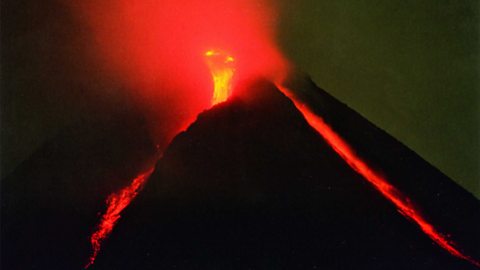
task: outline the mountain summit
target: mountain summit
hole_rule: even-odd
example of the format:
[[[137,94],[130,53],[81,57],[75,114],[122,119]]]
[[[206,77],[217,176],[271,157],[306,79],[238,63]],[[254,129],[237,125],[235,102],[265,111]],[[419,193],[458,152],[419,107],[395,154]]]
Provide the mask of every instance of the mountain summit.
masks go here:
[[[186,132],[179,134],[168,148],[144,190],[126,211],[122,220],[96,262],[95,269],[287,269],[474,269],[467,261],[459,260],[438,246],[412,222],[400,214],[395,207],[346,164],[318,134],[312,129],[290,101],[273,85],[265,81],[259,81],[249,87],[248,95],[241,93],[201,114]],[[304,84],[312,98],[307,99],[321,105],[318,112],[364,157],[391,179],[393,184],[408,196],[440,231],[448,233],[461,249],[477,255],[480,223],[479,204],[475,198],[396,140],[312,84]]]

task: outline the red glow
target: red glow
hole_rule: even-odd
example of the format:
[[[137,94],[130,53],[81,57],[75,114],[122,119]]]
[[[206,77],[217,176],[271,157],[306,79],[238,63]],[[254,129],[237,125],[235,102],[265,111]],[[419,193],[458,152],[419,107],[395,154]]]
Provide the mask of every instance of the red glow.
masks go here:
[[[110,78],[124,88],[130,89],[127,95],[134,98],[137,103],[141,104],[149,121],[151,131],[161,153],[177,133],[183,130],[196,118],[198,113],[227,98],[238,80],[244,80],[253,76],[260,76],[274,78],[283,72],[284,60],[274,44],[276,11],[270,0],[165,0],[161,1],[153,0],[84,0],[80,1],[62,0],[67,2],[78,19],[84,23],[91,32],[92,40],[93,56],[105,73],[105,77]],[[98,229],[91,238],[92,246],[94,250],[88,266],[92,264],[99,251],[101,243],[112,230],[122,211],[136,195],[141,186],[148,176],[144,174],[133,180],[132,184],[109,198],[107,212],[103,215]],[[227,88],[213,83],[220,70],[205,62],[205,51],[218,48],[235,56],[235,77],[225,80]],[[227,91],[221,91],[218,99],[211,92],[215,89],[222,89]],[[227,79],[224,73],[220,78]]]
[[[290,98],[296,107],[302,114],[310,126],[317,131],[334,150],[351,168],[365,178],[371,184],[386,198],[395,205],[399,212],[419,226],[422,231],[431,238],[434,242],[454,256],[468,261],[480,268],[480,263],[468,256],[464,254],[456,248],[454,243],[445,235],[441,233],[423,217],[419,210],[412,204],[409,198],[405,196],[377,172],[368,166],[355,152],[329,125],[324,122],[322,118],[311,111],[306,104],[302,102],[288,89],[282,86],[278,86],[285,95]]]
[[[162,150],[179,130],[194,119],[198,113],[210,107],[213,85],[209,68],[205,61],[205,52],[212,49],[219,49],[235,56],[235,81],[231,81],[233,90],[236,82],[259,76],[272,78],[283,71],[283,58],[276,47],[274,38],[277,19],[275,6],[272,0],[141,0],[85,0],[79,1],[63,0],[70,2],[75,14],[88,25],[92,32],[94,53],[99,63],[113,78],[133,90],[130,94],[140,102],[150,118],[152,132],[156,137]]]
[[[211,1],[195,0],[104,0],[100,1],[90,0],[75,1],[65,0],[70,2],[79,19],[85,21],[92,33],[95,52],[99,62],[114,79],[134,90],[130,93],[141,103],[150,117],[150,122],[154,136],[158,137],[159,149],[161,153],[174,136],[194,119],[198,113],[212,105],[212,94],[211,89],[215,88],[211,79],[214,72],[205,64],[204,53],[211,48],[221,48],[235,56],[235,80],[240,81],[259,76],[276,79],[285,69],[285,64],[274,43],[276,13],[269,0],[215,0]],[[347,143],[342,140],[322,119],[311,112],[307,107],[297,100],[284,89],[285,94],[290,97],[309,123],[353,169],[361,175],[397,207],[400,212],[414,222],[437,244],[452,254],[480,266],[480,264],[457,250],[452,242],[436,230],[414,207],[409,200],[357,156]],[[126,188],[110,196],[107,202],[108,208],[91,240],[94,251],[87,268],[93,263],[103,241],[118,220],[121,212],[137,194],[152,171],[140,175]],[[231,81],[233,90],[235,81]],[[214,99],[213,103],[220,102]]]
[[[136,177],[129,186],[126,187],[117,192],[110,195],[107,200],[107,211],[103,214],[96,231],[91,236],[90,241],[92,246],[93,252],[89,259],[89,261],[85,268],[90,267],[94,262],[100,250],[102,243],[105,239],[112,231],[119,218],[121,213],[137,195],[140,190],[148,178],[153,173],[154,167]]]

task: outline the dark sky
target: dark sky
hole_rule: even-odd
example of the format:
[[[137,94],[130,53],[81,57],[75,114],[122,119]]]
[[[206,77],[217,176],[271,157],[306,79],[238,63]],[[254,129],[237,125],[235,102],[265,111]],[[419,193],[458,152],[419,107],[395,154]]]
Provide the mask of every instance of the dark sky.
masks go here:
[[[316,83],[404,143],[480,198],[480,144],[479,83],[480,65],[479,34],[480,19],[478,1],[429,0],[359,1],[282,0],[282,13],[279,36],[282,49],[302,70],[310,74]],[[88,120],[102,112],[121,108],[127,100],[117,82],[107,76],[91,61],[91,38],[89,28],[75,20],[70,11],[57,0],[36,1],[30,0],[4,0],[1,4],[2,66],[1,94],[2,110],[1,119],[2,129],[1,166],[2,174],[10,172],[44,142],[66,126]]]

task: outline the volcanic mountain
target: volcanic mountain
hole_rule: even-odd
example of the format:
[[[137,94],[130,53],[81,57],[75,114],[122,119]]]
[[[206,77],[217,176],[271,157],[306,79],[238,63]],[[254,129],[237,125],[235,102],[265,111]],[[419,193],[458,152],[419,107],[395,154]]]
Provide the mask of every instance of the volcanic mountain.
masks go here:
[[[292,102],[275,85],[259,79],[227,100],[202,113],[190,127],[175,138],[158,162],[155,170],[143,190],[126,210],[112,234],[105,242],[92,269],[476,269],[469,261],[457,258],[438,245],[406,215],[346,163],[335,151],[308,123]],[[123,124],[102,128],[90,140],[72,141],[68,139],[72,134],[66,133],[41,149],[4,181],[2,201],[2,259],[4,269],[79,269],[84,265],[89,253],[88,237],[103,206],[98,200],[125,183],[118,183],[118,179],[131,179],[156,153],[137,122],[117,120]],[[390,181],[438,231],[443,233],[457,248],[473,259],[480,259],[480,204],[478,200],[405,146],[306,79],[296,77],[286,85],[297,92],[360,156]]]

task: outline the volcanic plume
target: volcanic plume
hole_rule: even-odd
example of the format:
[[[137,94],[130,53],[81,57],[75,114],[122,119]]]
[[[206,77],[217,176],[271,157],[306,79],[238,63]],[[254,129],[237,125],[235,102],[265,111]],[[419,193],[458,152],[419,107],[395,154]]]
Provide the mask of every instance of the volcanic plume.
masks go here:
[[[75,14],[91,27],[96,43],[92,45],[96,50],[98,62],[110,73],[132,90],[132,94],[143,107],[150,120],[152,132],[162,151],[176,134],[194,120],[197,114],[211,106],[213,83],[211,76],[212,69],[206,62],[205,53],[211,51],[210,61],[217,61],[218,55],[226,53],[235,57],[235,76],[232,86],[238,81],[261,75],[271,78],[278,77],[284,71],[285,63],[275,44],[275,34],[277,15],[274,3],[268,0],[216,0],[212,1],[192,0],[185,1],[125,0],[112,0],[98,1],[89,0],[85,1],[70,1]]]

